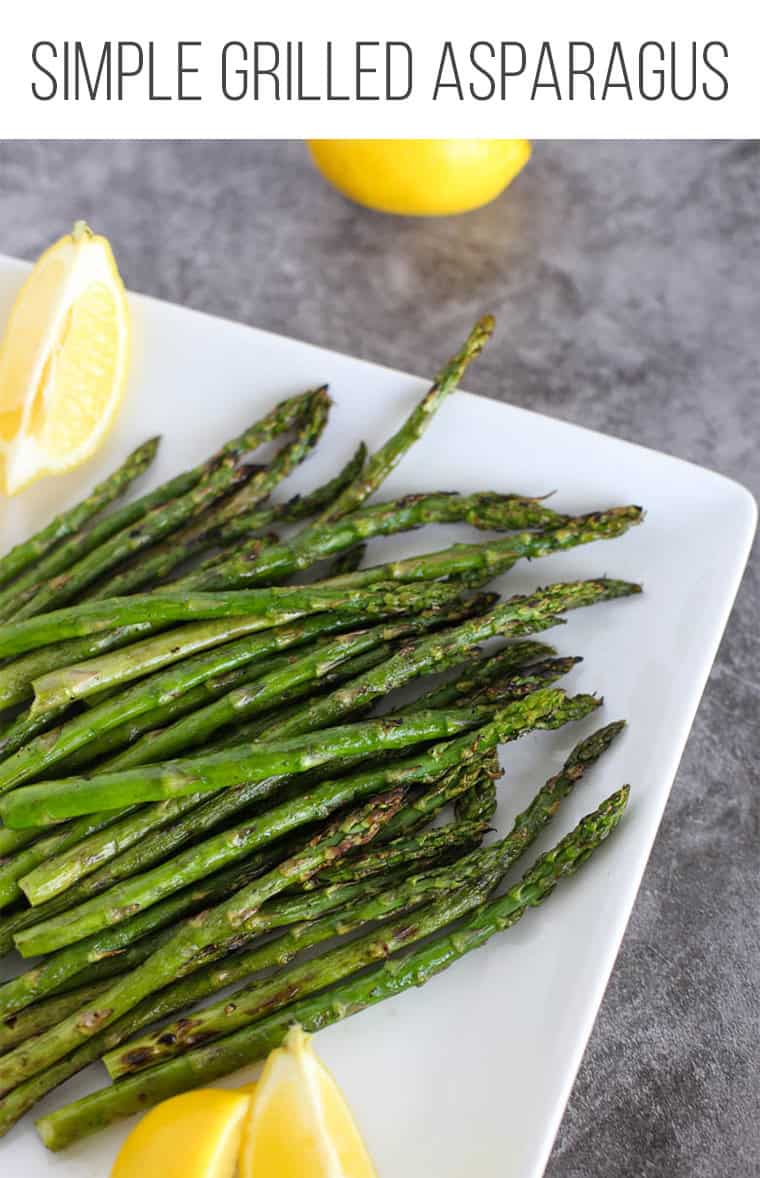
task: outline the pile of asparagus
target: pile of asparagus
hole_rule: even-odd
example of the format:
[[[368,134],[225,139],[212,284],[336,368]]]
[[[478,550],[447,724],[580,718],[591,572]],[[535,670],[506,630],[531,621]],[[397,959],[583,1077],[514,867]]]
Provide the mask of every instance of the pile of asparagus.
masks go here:
[[[517,562],[620,535],[641,519],[640,507],[624,506],[577,517],[518,494],[421,494],[367,506],[367,501],[424,429],[493,330],[490,317],[478,323],[398,432],[370,456],[363,445],[332,480],[308,494],[273,503],[272,492],[317,444],[329,415],[325,388],[290,397],[199,466],[106,513],[153,461],[158,440],[144,444],[85,500],[0,559],[0,703],[8,718],[0,742],[0,953],[39,959],[0,984],[0,1133],[4,1133],[47,1092],[100,1058],[114,1083],[39,1120],[43,1142],[55,1150],[154,1102],[252,1063],[280,1042],[294,1020],[313,1031],[426,980],[516,921],[580,866],[615,827],[627,803],[627,787],[615,793],[508,886],[507,872],[543,830],[584,772],[608,747],[623,725],[608,724],[580,742],[503,838],[485,843],[497,806],[498,744],[588,718],[601,704],[595,695],[568,695],[555,684],[576,664],[532,636],[561,622],[566,611],[638,593],[639,585],[605,578],[556,584],[502,601],[483,586]],[[502,536],[365,567],[365,547],[372,538],[453,520]],[[393,692],[442,671],[411,703]],[[266,465],[254,463],[256,448],[277,438],[280,448]]]

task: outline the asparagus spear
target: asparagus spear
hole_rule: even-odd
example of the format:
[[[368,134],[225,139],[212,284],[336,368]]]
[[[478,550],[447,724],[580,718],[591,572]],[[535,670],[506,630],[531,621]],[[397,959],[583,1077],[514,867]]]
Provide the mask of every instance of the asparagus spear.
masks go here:
[[[514,925],[529,907],[535,907],[548,897],[561,879],[573,875],[617,826],[628,800],[628,787],[621,789],[586,818],[548,854],[540,857],[519,883],[503,895],[481,905],[454,933],[445,931],[423,947],[406,952],[320,994],[295,1003],[255,1024],[182,1056],[69,1104],[37,1121],[38,1132],[47,1147],[56,1151],[122,1118],[190,1088],[209,1083],[260,1059],[281,1042],[290,1026],[297,1022],[311,1033],[414,986],[422,985],[469,952],[485,944],[493,935]]]
[[[174,532],[185,520],[262,473],[260,469],[248,463],[241,464],[230,460],[219,467],[193,489],[148,513],[136,524],[116,534],[66,570],[38,588],[36,593],[24,604],[15,609],[13,614],[15,618],[32,617],[62,606],[78,597],[102,575],[147,547],[158,538]]]
[[[276,483],[287,468],[286,454],[291,449],[287,447],[270,468],[251,466],[239,452],[225,455],[195,487],[144,515],[139,522],[117,533],[38,590],[33,598],[15,612],[17,617],[30,617],[73,600],[104,574],[171,533],[237,488],[246,488],[251,506],[267,495],[272,482]],[[324,427],[329,409],[329,400],[325,387],[309,394],[303,405],[307,438],[316,440]],[[246,452],[280,432],[280,420],[276,410],[275,415],[264,430],[258,424],[248,432]]]
[[[332,579],[329,583],[345,587],[369,585],[376,581],[424,581],[454,576],[466,578],[469,585],[477,586],[505,572],[520,559],[535,559],[598,540],[615,538],[642,521],[642,508],[632,505],[570,518],[563,526],[544,531],[519,533],[499,540],[476,544],[455,544],[446,549],[361,569],[346,576]]]
[[[416,795],[409,798],[403,808],[387,826],[379,842],[398,837],[413,835],[422,829],[447,806],[476,786],[486,776],[491,776],[498,773],[498,758],[494,749],[487,755],[454,767]]]
[[[60,705],[42,713],[35,713],[30,709],[22,712],[10,726],[5,731],[0,739],[0,762],[11,756],[32,740],[45,732],[67,712],[67,705]]]
[[[128,645],[162,628],[158,625],[142,622],[97,633],[93,635],[72,639],[33,650],[29,653],[0,665],[0,709],[29,701],[33,695],[33,681],[58,668],[72,665],[79,662]]]
[[[313,612],[348,609],[363,613],[377,613],[377,600],[381,601],[386,613],[407,612],[410,604],[417,601],[421,608],[450,600],[454,595],[442,587],[426,586],[427,597],[404,593],[404,587],[378,587],[375,595],[316,584],[311,586],[278,587],[225,593],[156,592],[81,604],[5,625],[0,632],[0,657],[17,654],[66,639],[112,629],[135,622],[177,622],[189,620],[239,616],[258,616],[263,630]],[[415,586],[415,594],[423,593],[422,587]]]
[[[516,670],[549,660],[556,655],[556,649],[544,643],[529,640],[507,644],[497,651],[484,656],[481,652],[466,662],[453,679],[427,692],[406,706],[404,710],[410,710],[419,706],[430,707],[444,706],[463,696],[469,696]]]
[[[36,908],[24,914],[33,918],[18,926],[12,919],[4,929],[0,921],[0,954],[9,947],[6,935],[62,911],[58,899],[63,892],[66,908],[149,866],[205,832],[219,826],[250,805],[258,790],[256,783],[226,790],[204,801],[206,795],[197,794],[155,803],[151,806],[135,806],[114,814],[106,828],[74,843],[70,851],[59,854],[24,877],[24,887]],[[378,656],[377,650],[345,663],[346,674],[352,668],[357,671],[373,665]],[[98,826],[98,814],[92,819],[78,819],[64,825],[66,829],[91,822],[91,828]],[[266,719],[260,722],[264,728],[273,721]],[[33,828],[35,835],[49,827]]]
[[[201,520],[180,531],[172,538],[152,548],[140,561],[145,584],[169,578],[179,563],[176,550],[179,543],[183,546],[185,557],[195,556],[210,548],[223,548],[243,538],[247,539],[255,532],[274,524],[299,522],[315,515],[332,501],[360,472],[366,458],[366,446],[361,443],[341,471],[326,483],[305,495],[296,495],[286,502],[244,511],[232,518],[222,518],[218,512],[207,512]],[[116,596],[123,592],[117,575],[103,587],[109,596]],[[218,563],[218,556],[209,557],[209,567]]]
[[[104,814],[78,820],[47,833],[32,845],[20,850],[0,866],[0,908],[7,907],[15,901],[24,898],[18,882],[35,868],[78,844],[93,833],[111,829],[116,816]]]
[[[191,574],[179,583],[184,587],[203,591],[275,583],[322,560],[354,549],[357,544],[375,537],[392,535],[435,523],[465,522],[480,530],[501,531],[569,526],[577,522],[554,511],[537,499],[483,492],[464,496],[452,493],[438,493],[411,495],[363,509],[333,522],[309,526],[288,542],[234,557],[205,572]],[[581,517],[583,527],[587,529],[586,517]],[[601,531],[601,525],[595,520],[593,526]]]
[[[139,867],[144,868],[152,859],[161,858],[204,829],[204,817],[208,811],[211,825],[217,826],[250,803],[246,786],[239,790],[231,789],[218,797],[210,809],[201,805],[202,795],[180,798],[150,806],[134,807],[103,822],[105,828],[87,836],[87,824],[98,826],[97,817],[76,820],[86,830],[73,836],[70,848],[57,854],[35,856],[29,862],[40,863],[25,874],[16,872],[25,893],[34,905],[43,905],[116,858],[116,864],[93,881],[96,892],[131,874],[138,866],[124,852],[138,843]],[[299,708],[297,704],[237,730],[221,743],[219,748],[255,739],[264,734],[276,735],[279,724],[296,716]],[[374,650],[346,661],[330,676],[325,676],[320,684],[330,689],[333,683],[362,673],[388,657],[392,651],[387,642]],[[100,767],[116,770],[150,762],[159,758],[150,755],[163,738],[160,731],[147,737]],[[523,646],[527,658],[536,649],[547,649],[539,644],[515,644],[515,657]],[[87,897],[81,891],[68,894],[70,903]],[[160,829],[161,834],[146,844],[146,836]],[[204,752],[218,751],[215,745],[204,745]],[[49,828],[31,828],[35,837]],[[465,703],[464,692],[456,692],[456,698]],[[38,839],[35,849],[44,847],[45,839]],[[42,909],[38,919],[44,919],[48,909]],[[72,822],[64,825],[67,830],[76,824]],[[183,816],[193,811],[188,822]],[[170,832],[164,829],[173,822]],[[190,691],[184,699],[193,697]]]
[[[56,1062],[100,1030],[114,1022],[155,989],[192,970],[193,964],[203,964],[198,958],[214,946],[209,937],[219,942],[245,919],[245,911],[257,911],[263,903],[294,883],[307,878],[355,847],[371,841],[386,819],[396,812],[404,797],[404,787],[396,787],[331,825],[326,832],[321,832],[302,850],[269,871],[206,914],[201,921],[186,921],[163,947],[127,976],[114,982],[98,999],[97,1008],[84,1008],[71,1014],[54,1027],[0,1058],[0,1096],[28,1077]]]
[[[229,672],[233,668],[253,663],[267,654],[321,633],[335,632],[351,624],[349,613],[341,608],[333,611],[325,610],[310,619],[301,611],[271,615],[270,620],[281,624],[264,627],[265,631],[195,656],[176,666],[170,666],[115,697],[109,697],[86,713],[75,716],[56,729],[26,743],[0,764],[0,791],[39,775],[111,729],[170,701],[216,675]],[[382,590],[348,601],[355,618],[360,612],[368,619],[404,615],[416,606],[425,611],[451,604],[456,594],[456,586],[431,586],[432,593],[393,591],[389,596]],[[295,628],[286,624],[289,620],[300,621]],[[312,603],[327,599],[312,596]]]
[[[327,729],[282,740],[241,745],[219,753],[156,763],[130,770],[53,780],[12,791],[0,804],[3,820],[11,827],[37,826],[132,805],[215,791],[246,783],[261,783],[265,794],[276,785],[277,779],[288,778],[327,764],[337,773],[345,761],[366,758],[447,737],[480,726],[494,714],[491,707],[422,710],[400,718],[386,717]]]
[[[42,921],[15,934],[15,943],[24,956],[46,953],[112,925],[148,907],[212,871],[221,869],[303,826],[392,785],[431,781],[463,762],[478,760],[496,744],[515,739],[532,729],[555,728],[586,716],[600,704],[591,696],[577,696],[569,700],[558,689],[546,689],[499,711],[493,720],[476,731],[450,741],[438,743],[425,752],[317,785],[304,795],[285,800],[268,811],[209,838],[147,872],[128,879],[104,893],[66,912],[64,918]],[[248,797],[257,789],[255,783],[247,782]],[[262,793],[272,785],[263,784]]]
[[[56,1024],[62,1018],[94,1000],[105,987],[105,981],[97,983],[91,983],[63,993],[53,995],[23,1010],[0,1019],[0,1055]]]
[[[495,328],[492,315],[486,315],[476,323],[459,352],[448,361],[437,374],[431,387],[398,431],[388,439],[380,449],[370,456],[360,477],[347,487],[335,501],[322,514],[320,522],[336,520],[356,510],[385,480],[411,446],[422,436],[433,416],[448,395],[455,390],[467,366],[479,355]]]
[[[245,643],[228,644],[251,633],[257,633],[257,618],[234,617],[189,624],[130,646],[127,650],[65,667],[60,671],[35,680],[35,697],[34,710],[42,714],[59,709],[78,700],[94,700],[95,704],[109,697],[112,689],[122,687],[203,652],[220,648],[244,651],[248,648]],[[308,627],[316,622],[315,633],[322,634],[328,624],[335,629],[357,623],[356,614],[329,614],[330,621],[323,615],[296,621],[290,628],[296,636],[292,645],[300,642],[299,633],[305,629],[305,641],[312,637]],[[260,639],[254,640],[254,649]]]
[[[496,633],[525,628],[546,621],[555,609],[578,605],[635,590],[624,583],[600,581],[555,586],[531,598],[517,598],[487,616],[473,628],[461,627],[441,642],[422,644],[385,664],[385,672],[371,679],[367,677],[315,704],[283,727],[282,736],[317,728],[361,703],[365,703],[419,674],[450,665],[476,641]],[[210,656],[199,656],[192,665],[185,663],[174,673],[166,672],[101,705],[83,717],[77,717],[65,724],[52,741],[49,735],[30,743],[6,761],[0,770],[0,781],[5,789],[36,776],[110,728],[163,703],[165,695],[174,700],[181,689],[190,690],[200,680],[235,665],[233,658],[243,661],[264,649],[255,637],[242,642],[232,653],[228,647]]]
[[[41,830],[11,831],[0,824],[0,862],[4,863],[12,855],[35,840],[42,832]]]
[[[263,675],[265,666],[273,670],[296,656],[286,653],[263,663],[235,668],[223,675],[213,677],[175,699],[105,733],[65,760],[58,768],[59,775],[68,775],[84,766],[97,764],[100,770],[127,768],[165,758],[153,756],[153,749],[163,738],[163,731],[166,726],[172,726],[183,717],[202,708],[206,704],[224,695],[233,688],[251,683]],[[377,647],[338,664],[319,683],[320,690],[328,689],[372,667],[390,656],[397,644],[380,641]],[[304,683],[293,687],[288,699],[297,701],[312,685]],[[247,738],[237,737],[237,729],[231,734],[227,730],[221,748],[233,743],[243,743]],[[200,747],[205,751],[209,751],[207,742],[203,741]],[[261,720],[265,731],[268,722]]]
[[[111,630],[42,647],[12,661],[0,669],[0,708],[22,702],[32,695],[32,681],[44,678],[47,673],[60,667],[71,667],[84,660],[93,660],[101,654],[130,644],[143,637],[163,628],[162,623],[138,622]]]
[[[117,534],[142,519],[156,508],[184,495],[211,476],[220,464],[241,461],[250,450],[289,428],[303,412],[311,392],[282,402],[257,423],[227,443],[202,464],[177,476],[133,502],[124,506],[90,528],[81,530],[66,540],[44,558],[0,595],[0,618],[12,617],[21,607],[26,607],[39,586],[48,586],[53,579]]]
[[[401,836],[376,846],[356,860],[352,857],[344,862],[322,872],[303,886],[308,889],[368,878],[398,867],[407,867],[412,864],[430,865],[450,857],[457,858],[462,854],[478,847],[488,828],[488,823],[476,820],[455,822],[413,836]]]
[[[223,500],[220,505],[213,505],[204,518],[179,531],[172,529],[172,537],[161,546],[152,545],[145,560],[138,559],[128,568],[114,576],[99,580],[91,597],[97,599],[128,594],[153,581],[156,560],[163,562],[164,575],[187,560],[191,556],[210,528],[219,527],[225,521],[245,512],[251,512],[307,457],[316,444],[327,422],[329,402],[325,388],[314,393],[302,420],[297,437],[282,447],[271,462],[244,484],[240,490]]]
[[[376,902],[384,906],[365,911],[367,920],[390,914],[389,900],[403,907],[407,901],[420,904],[432,897],[473,884],[480,877],[486,857],[506,855],[506,863],[534,840],[554,814],[562,797],[567,796],[585,769],[608,747],[623,725],[611,724],[581,743],[570,755],[563,770],[543,786],[528,809],[516,818],[510,834],[498,849],[468,856],[451,867],[410,877],[398,888],[392,883],[390,893],[381,886]],[[160,991],[155,1000],[144,1000],[132,1012],[68,1057],[69,1065],[63,1062],[44,1073],[52,1087],[97,1057],[104,1048],[115,1046],[140,1028],[173,1011],[196,1001],[235,979],[227,974],[223,965],[221,980],[210,965]],[[246,920],[247,938],[297,920],[311,920],[358,898],[372,899],[372,881],[361,884],[339,884],[310,893],[305,897],[266,903],[260,911]],[[0,1134],[49,1088],[36,1078],[23,1084],[0,1103]],[[81,953],[82,943],[57,955],[59,959],[67,953]],[[385,826],[385,832],[401,818],[402,811]],[[207,988],[205,978],[209,976],[219,983]],[[363,857],[370,858],[375,855],[371,846]],[[106,953],[110,947],[106,943],[101,949]]]
[[[38,649],[0,668],[0,708],[23,702],[32,696],[32,681],[59,667],[68,666],[108,651],[122,647],[162,628],[161,624],[137,623],[128,626]],[[366,449],[362,443],[338,476],[309,495],[294,497],[286,503],[271,509],[275,519],[291,522],[311,516],[332,500],[348,482],[358,474],[366,456]],[[221,530],[218,538],[221,545],[231,543],[255,528],[272,522],[267,511],[261,510],[258,523],[253,517],[256,513],[230,521]]]
[[[59,543],[78,531],[92,518],[125,493],[134,481],[144,473],[154,460],[160,439],[156,436],[137,447],[118,468],[92,490],[84,500],[53,518],[49,524],[23,542],[18,544],[0,559],[0,586],[5,586],[31,565],[39,561],[52,551]]]

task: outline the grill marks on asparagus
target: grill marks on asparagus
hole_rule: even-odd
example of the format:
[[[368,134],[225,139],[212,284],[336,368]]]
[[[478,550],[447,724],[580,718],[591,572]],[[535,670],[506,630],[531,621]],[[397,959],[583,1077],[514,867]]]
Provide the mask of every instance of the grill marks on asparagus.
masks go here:
[[[538,859],[519,882],[503,896],[486,900],[452,933],[447,927],[426,946],[409,950],[309,998],[289,1004],[283,1010],[211,1043],[198,1047],[143,1074],[139,1074],[68,1105],[41,1119],[36,1125],[47,1148],[57,1150],[172,1095],[216,1079],[260,1059],[281,1042],[294,1021],[311,1033],[396,995],[413,986],[421,986],[500,932],[505,931],[520,919],[528,909],[544,901],[561,880],[574,874],[615,830],[627,804],[628,790],[625,786],[584,819],[554,849]]]

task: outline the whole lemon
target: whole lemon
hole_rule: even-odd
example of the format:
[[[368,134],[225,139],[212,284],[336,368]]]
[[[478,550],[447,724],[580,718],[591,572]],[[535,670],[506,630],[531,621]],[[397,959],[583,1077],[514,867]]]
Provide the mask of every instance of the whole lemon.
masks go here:
[[[348,198],[378,211],[417,216],[462,213],[484,205],[501,193],[526,164],[531,154],[530,142],[520,139],[345,139],[309,141],[312,159],[323,176]]]

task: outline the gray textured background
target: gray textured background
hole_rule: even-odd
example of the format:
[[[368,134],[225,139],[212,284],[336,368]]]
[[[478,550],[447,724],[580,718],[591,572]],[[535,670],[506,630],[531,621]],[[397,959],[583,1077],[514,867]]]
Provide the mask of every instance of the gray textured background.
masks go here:
[[[507,197],[472,215],[435,221],[389,218],[352,207],[321,183],[299,143],[0,143],[0,251],[32,257],[69,222],[83,216],[112,237],[125,279],[136,289],[409,370],[427,372],[477,315],[488,308],[498,315],[499,335],[466,379],[469,389],[552,414],[705,464],[760,490],[760,143],[544,143]],[[759,562],[755,552],[699,713],[627,934],[547,1172],[548,1178],[753,1178],[760,1173],[760,891]]]

